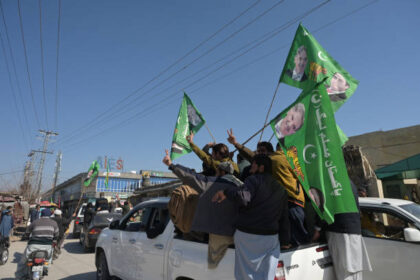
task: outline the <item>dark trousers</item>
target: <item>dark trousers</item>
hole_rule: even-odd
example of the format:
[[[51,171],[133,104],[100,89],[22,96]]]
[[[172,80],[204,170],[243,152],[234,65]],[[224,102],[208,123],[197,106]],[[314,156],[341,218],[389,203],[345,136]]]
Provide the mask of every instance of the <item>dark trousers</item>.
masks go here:
[[[289,209],[289,217],[291,233],[291,242],[293,246],[297,246],[308,243],[310,240],[309,234],[304,225],[305,217],[304,208],[294,203],[290,202],[288,203]]]

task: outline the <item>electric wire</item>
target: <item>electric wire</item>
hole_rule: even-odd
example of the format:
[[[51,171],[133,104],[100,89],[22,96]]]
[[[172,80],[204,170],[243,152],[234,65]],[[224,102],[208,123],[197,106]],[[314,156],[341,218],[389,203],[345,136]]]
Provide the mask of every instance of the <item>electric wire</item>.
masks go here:
[[[158,102],[147,108],[129,119],[119,123],[112,127],[102,131],[89,138],[76,142],[69,144],[66,148],[72,147],[90,140],[92,138],[103,134],[110,131],[115,128],[124,126],[130,123],[134,119],[139,119],[147,115],[148,111],[152,110],[155,112],[164,107],[172,103],[172,99],[177,95],[173,95],[165,100],[170,102]],[[264,55],[248,63],[237,68],[231,72],[220,77],[189,92],[191,94],[205,87],[229,76],[261,60],[274,54],[288,46],[290,46],[290,43],[283,45]],[[355,9],[350,12],[331,21],[316,29],[311,33],[317,33],[322,30],[336,23],[377,2],[379,0],[374,0],[365,5]],[[64,149],[64,153],[70,150],[72,149]],[[326,3],[321,3],[322,5]]]
[[[39,17],[40,37],[40,42],[41,62],[41,71],[42,87],[43,97],[44,107],[45,119],[47,130],[48,128],[48,122],[47,105],[45,88],[45,84],[44,61],[44,55],[42,33],[42,0],[40,0],[38,1],[39,5]]]
[[[8,31],[8,27],[5,18],[2,1],[0,0],[0,11],[2,16],[2,20],[5,28],[6,39],[11,59],[13,71],[15,77],[17,90],[19,95],[20,103],[24,117],[25,122],[30,132],[32,130],[29,121],[24,103],[24,99],[22,93],[20,85],[18,78],[13,50],[12,50]]]
[[[20,2],[20,0],[17,1],[18,5],[18,9],[20,28],[21,34],[24,52],[25,61],[26,69],[30,91],[32,102],[35,118],[37,124],[40,129],[40,124],[37,110],[34,95],[33,90],[30,73],[26,47],[24,32],[22,18]]]
[[[3,37],[0,33],[0,38],[2,50],[8,74],[8,77],[12,95],[15,107],[17,116],[18,116],[18,121],[22,135],[22,139],[24,146],[25,144],[26,149],[28,149],[28,146],[25,131],[23,127],[21,117],[19,112],[17,100],[15,91],[14,90],[11,75],[9,64],[7,59],[7,55],[5,46],[3,38]]]
[[[127,96],[121,100],[116,104],[113,105],[93,119],[80,128],[75,130],[67,135],[65,135],[60,139],[65,139],[74,133],[79,131],[91,125],[93,121],[105,115],[108,115],[110,110],[114,110],[118,111],[120,105],[143,89],[151,83],[161,77],[165,73],[171,69],[177,64],[183,60],[217,35],[240,18],[247,13],[258,4],[262,0],[257,0],[246,9],[237,16],[224,25],[215,32],[208,37],[193,48],[180,58],[178,59],[155,76],[140,87],[132,92]]]
[[[59,60],[60,40],[60,36],[61,16],[61,0],[58,0],[58,11],[57,34],[56,59],[56,74],[55,93],[55,128],[57,131],[58,127],[58,88],[59,68]]]
[[[286,29],[305,17],[314,12],[329,2],[331,0],[327,0],[318,5],[299,16],[295,18],[284,24],[271,35],[233,58],[222,65],[213,70],[202,77],[187,85],[182,88],[187,88],[192,86],[206,78],[210,75],[222,69],[228,65],[249,52],[275,36]],[[156,106],[155,104],[125,120],[122,121],[115,125],[110,128],[109,127],[104,131],[114,129],[112,128],[120,127],[132,120],[142,116],[144,112],[151,109],[151,107]],[[170,95],[172,96],[176,95],[180,91],[178,90]],[[96,133],[93,137],[99,136]],[[75,143],[80,143],[84,141],[79,141]],[[69,144],[69,146],[73,146],[75,144]],[[154,97],[155,97],[160,94],[155,94]],[[160,101],[156,104],[158,104],[162,101]],[[160,92],[163,93],[164,91]]]
[[[25,171],[23,170],[15,170],[17,171],[12,171],[1,173],[0,172],[0,176],[12,174],[21,173]]]

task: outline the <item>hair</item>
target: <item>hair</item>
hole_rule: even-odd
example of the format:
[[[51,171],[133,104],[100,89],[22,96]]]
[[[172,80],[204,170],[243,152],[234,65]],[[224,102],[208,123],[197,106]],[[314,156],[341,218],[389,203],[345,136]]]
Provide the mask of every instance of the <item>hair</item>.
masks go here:
[[[254,156],[253,161],[254,162],[256,163],[258,167],[263,166],[264,166],[264,172],[262,173],[267,173],[271,174],[272,170],[272,162],[269,156],[260,154],[258,154]]]
[[[304,121],[305,112],[305,108],[303,104],[302,103],[298,103],[291,109],[295,109],[296,111],[300,112],[301,116],[301,126],[303,125]],[[299,126],[298,130],[300,128]]]
[[[298,55],[299,54],[304,51],[305,51],[306,54],[307,52],[306,47],[303,45],[299,47],[297,51]]]
[[[220,144],[217,144],[212,148],[214,152],[218,153],[223,157],[221,158],[225,158],[229,157],[229,151],[228,147],[224,144],[222,143],[218,143]]]
[[[276,147],[276,151],[280,151],[281,149],[280,143],[278,142],[277,141]]]
[[[263,142],[259,142],[257,145],[257,147],[265,147],[267,149],[268,153],[272,153],[274,152],[273,145],[269,142],[265,141],[261,141]]]
[[[5,209],[9,210],[13,208],[12,206],[9,206]]]

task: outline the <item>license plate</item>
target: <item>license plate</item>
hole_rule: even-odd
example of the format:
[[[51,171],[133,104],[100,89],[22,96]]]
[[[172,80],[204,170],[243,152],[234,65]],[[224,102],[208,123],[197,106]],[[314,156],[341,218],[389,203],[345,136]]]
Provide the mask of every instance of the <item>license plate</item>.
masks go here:
[[[43,266],[33,266],[32,268],[32,272],[42,272],[43,270]]]

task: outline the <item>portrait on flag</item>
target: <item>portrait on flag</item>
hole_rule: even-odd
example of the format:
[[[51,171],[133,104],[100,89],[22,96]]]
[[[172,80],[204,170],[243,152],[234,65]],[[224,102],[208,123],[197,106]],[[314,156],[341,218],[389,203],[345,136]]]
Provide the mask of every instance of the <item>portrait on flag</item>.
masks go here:
[[[285,83],[291,86],[303,89],[320,82],[327,78],[327,82],[325,86],[332,102],[333,112],[337,111],[340,106],[354,93],[358,85],[358,81],[351,76],[346,70],[342,68],[340,64],[331,57],[327,52],[303,26],[299,25],[283,69],[279,82]]]
[[[342,151],[340,138],[337,128],[331,102],[325,86],[325,79],[312,86],[305,88],[297,100],[272,120],[270,124],[281,145],[286,157],[307,195],[311,200],[316,211],[320,217],[328,223],[333,223],[335,214],[354,212],[358,211],[351,187]],[[283,122],[293,114],[289,112],[293,112],[299,121],[294,128],[282,133],[281,127]],[[300,111],[302,116],[296,113]]]
[[[302,127],[304,121],[305,113],[305,108],[303,104],[299,103],[294,106],[288,110],[286,115],[278,120],[275,125],[275,132],[278,139],[282,139],[283,138],[287,135],[289,135],[293,134]]]

